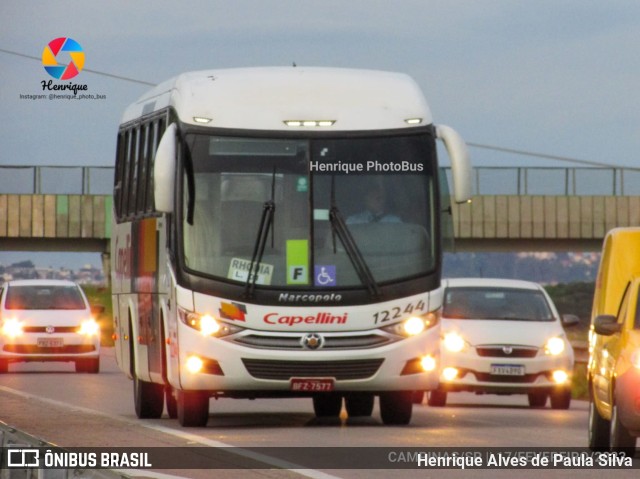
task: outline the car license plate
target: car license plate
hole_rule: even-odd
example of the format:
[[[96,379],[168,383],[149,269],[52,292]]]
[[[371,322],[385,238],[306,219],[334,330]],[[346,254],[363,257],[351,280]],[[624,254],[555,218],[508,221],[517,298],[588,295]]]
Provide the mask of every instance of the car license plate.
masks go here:
[[[63,338],[38,338],[37,341],[37,345],[38,347],[49,348],[64,347],[64,343]]]
[[[290,381],[290,388],[292,391],[307,392],[329,392],[334,390],[334,380],[331,378],[292,378]]]
[[[491,364],[491,374],[494,375],[519,376],[525,376],[525,370],[524,366],[520,365],[502,364]]]

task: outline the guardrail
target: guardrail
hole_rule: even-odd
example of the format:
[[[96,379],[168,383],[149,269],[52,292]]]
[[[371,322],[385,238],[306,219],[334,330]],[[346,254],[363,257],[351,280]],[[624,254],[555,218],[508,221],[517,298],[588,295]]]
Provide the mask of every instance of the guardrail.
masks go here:
[[[474,168],[474,186],[476,195],[521,195],[606,196],[640,196],[640,168],[566,167],[541,167],[481,166]],[[0,165],[0,194],[112,194],[114,167],[110,166]],[[450,167],[444,167],[447,174],[450,178]]]
[[[93,469],[89,470],[80,467],[58,468],[39,468],[35,465],[44,463],[40,455],[40,449],[45,448],[60,450],[60,448],[29,434],[20,431],[0,421],[0,479],[63,479],[67,478],[84,479],[128,479],[134,476],[110,469]]]
[[[15,165],[0,165],[0,194],[80,194],[84,195],[95,194],[112,194],[113,185],[114,166],[72,166],[38,165],[27,166]]]
[[[640,195],[640,168],[568,167],[485,167],[474,168],[474,179],[476,194],[481,195],[552,195],[575,196],[621,196]]]

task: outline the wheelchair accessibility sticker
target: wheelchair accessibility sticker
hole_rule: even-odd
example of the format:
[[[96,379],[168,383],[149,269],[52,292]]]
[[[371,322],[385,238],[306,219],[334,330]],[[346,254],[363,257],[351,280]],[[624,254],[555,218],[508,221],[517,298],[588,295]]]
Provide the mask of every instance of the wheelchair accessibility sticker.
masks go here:
[[[335,265],[314,265],[314,286],[336,286],[336,269]]]

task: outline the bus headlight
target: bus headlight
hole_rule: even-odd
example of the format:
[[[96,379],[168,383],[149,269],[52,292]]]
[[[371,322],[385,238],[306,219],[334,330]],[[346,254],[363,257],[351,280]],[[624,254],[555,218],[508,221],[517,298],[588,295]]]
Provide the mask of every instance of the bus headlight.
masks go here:
[[[15,318],[11,318],[4,321],[2,325],[2,334],[10,338],[15,338],[23,334],[23,323]]]
[[[553,337],[546,341],[544,348],[546,354],[550,355],[555,356],[559,355],[564,352],[565,348],[565,341],[560,337]]]
[[[220,321],[211,315],[209,314],[200,314],[184,310],[180,308],[178,312],[181,321],[188,326],[200,332],[202,335],[220,338],[226,336],[239,332],[243,329],[237,326]]]
[[[438,324],[439,319],[437,314],[433,312],[420,316],[412,316],[400,322],[380,328],[384,331],[393,334],[406,337],[411,337],[419,334],[429,329]]]
[[[443,338],[443,345],[447,351],[456,353],[460,352],[464,349],[466,345],[466,341],[459,334],[455,332],[450,332],[445,334]]]
[[[99,335],[100,327],[98,323],[92,317],[90,319],[83,321],[80,326],[77,332],[82,335],[89,336],[94,336]]]

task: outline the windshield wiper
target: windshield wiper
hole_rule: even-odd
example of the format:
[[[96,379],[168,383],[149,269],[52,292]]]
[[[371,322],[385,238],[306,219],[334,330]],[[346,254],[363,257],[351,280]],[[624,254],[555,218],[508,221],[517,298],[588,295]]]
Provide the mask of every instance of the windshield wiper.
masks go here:
[[[331,205],[329,214],[329,218],[332,229],[334,252],[335,250],[335,236],[338,236],[343,245],[348,256],[362,284],[366,287],[373,298],[381,297],[381,293],[373,275],[358,247],[356,242],[348,228],[340,211],[335,200],[335,176],[332,176],[331,191]]]
[[[263,205],[263,209],[256,239],[246,282],[244,296],[247,298],[253,298],[254,291],[269,233],[272,227],[275,210],[275,204],[274,200],[275,190],[275,178],[276,172],[274,167],[272,176],[271,195],[271,199],[266,201]],[[272,234],[272,248],[273,246],[273,236]]]

